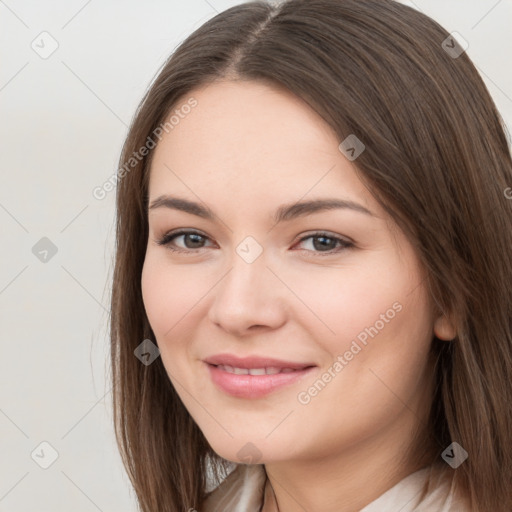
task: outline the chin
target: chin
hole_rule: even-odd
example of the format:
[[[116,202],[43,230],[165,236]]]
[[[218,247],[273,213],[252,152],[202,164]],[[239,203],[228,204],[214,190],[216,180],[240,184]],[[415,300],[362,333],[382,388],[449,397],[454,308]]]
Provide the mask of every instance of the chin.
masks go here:
[[[290,459],[291,448],[277,438],[271,441],[267,439],[261,439],[256,436],[243,436],[237,435],[236,437],[221,441],[217,439],[207,439],[213,450],[221,457],[229,461],[239,464],[263,464]]]

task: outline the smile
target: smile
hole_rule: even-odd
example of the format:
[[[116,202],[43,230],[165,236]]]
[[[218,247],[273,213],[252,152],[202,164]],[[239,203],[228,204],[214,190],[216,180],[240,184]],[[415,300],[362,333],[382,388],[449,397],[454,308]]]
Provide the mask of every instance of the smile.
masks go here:
[[[232,374],[241,375],[273,375],[281,373],[288,373],[298,371],[292,368],[267,367],[265,368],[241,368],[235,367],[228,365],[216,365],[219,369]]]
[[[239,398],[250,399],[257,399],[297,382],[313,371],[316,365],[282,361],[274,359],[257,357],[243,358],[224,354],[204,360],[212,382],[219,390],[228,395]]]

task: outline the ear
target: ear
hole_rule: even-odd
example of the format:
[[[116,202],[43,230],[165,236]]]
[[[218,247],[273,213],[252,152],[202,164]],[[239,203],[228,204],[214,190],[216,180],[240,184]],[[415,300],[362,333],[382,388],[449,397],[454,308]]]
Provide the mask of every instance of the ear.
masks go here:
[[[433,329],[436,337],[441,340],[453,340],[456,336],[456,331],[453,320],[446,315],[442,314],[435,320]]]

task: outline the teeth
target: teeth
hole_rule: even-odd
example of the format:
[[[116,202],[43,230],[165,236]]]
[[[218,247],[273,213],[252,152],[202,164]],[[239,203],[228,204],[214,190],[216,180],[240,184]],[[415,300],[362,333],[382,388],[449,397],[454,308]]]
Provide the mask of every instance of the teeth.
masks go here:
[[[218,365],[217,367],[222,370],[228,373],[239,375],[272,375],[280,373],[289,373],[295,371],[294,369],[290,368],[267,367],[265,368],[254,368],[250,369],[244,368],[239,368],[228,365]]]
[[[254,368],[256,369],[249,369],[249,374],[252,375],[265,375],[266,373],[265,368],[257,368],[259,369]]]

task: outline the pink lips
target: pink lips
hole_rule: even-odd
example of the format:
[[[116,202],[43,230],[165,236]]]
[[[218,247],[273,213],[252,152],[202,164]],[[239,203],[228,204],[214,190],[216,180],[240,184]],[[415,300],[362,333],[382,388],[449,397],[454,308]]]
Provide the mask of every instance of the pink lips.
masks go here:
[[[265,357],[248,357],[242,358],[229,354],[221,354],[204,359],[207,365],[213,382],[223,391],[233,396],[244,398],[258,398],[298,380],[311,371],[315,365],[308,363],[301,363]]]

